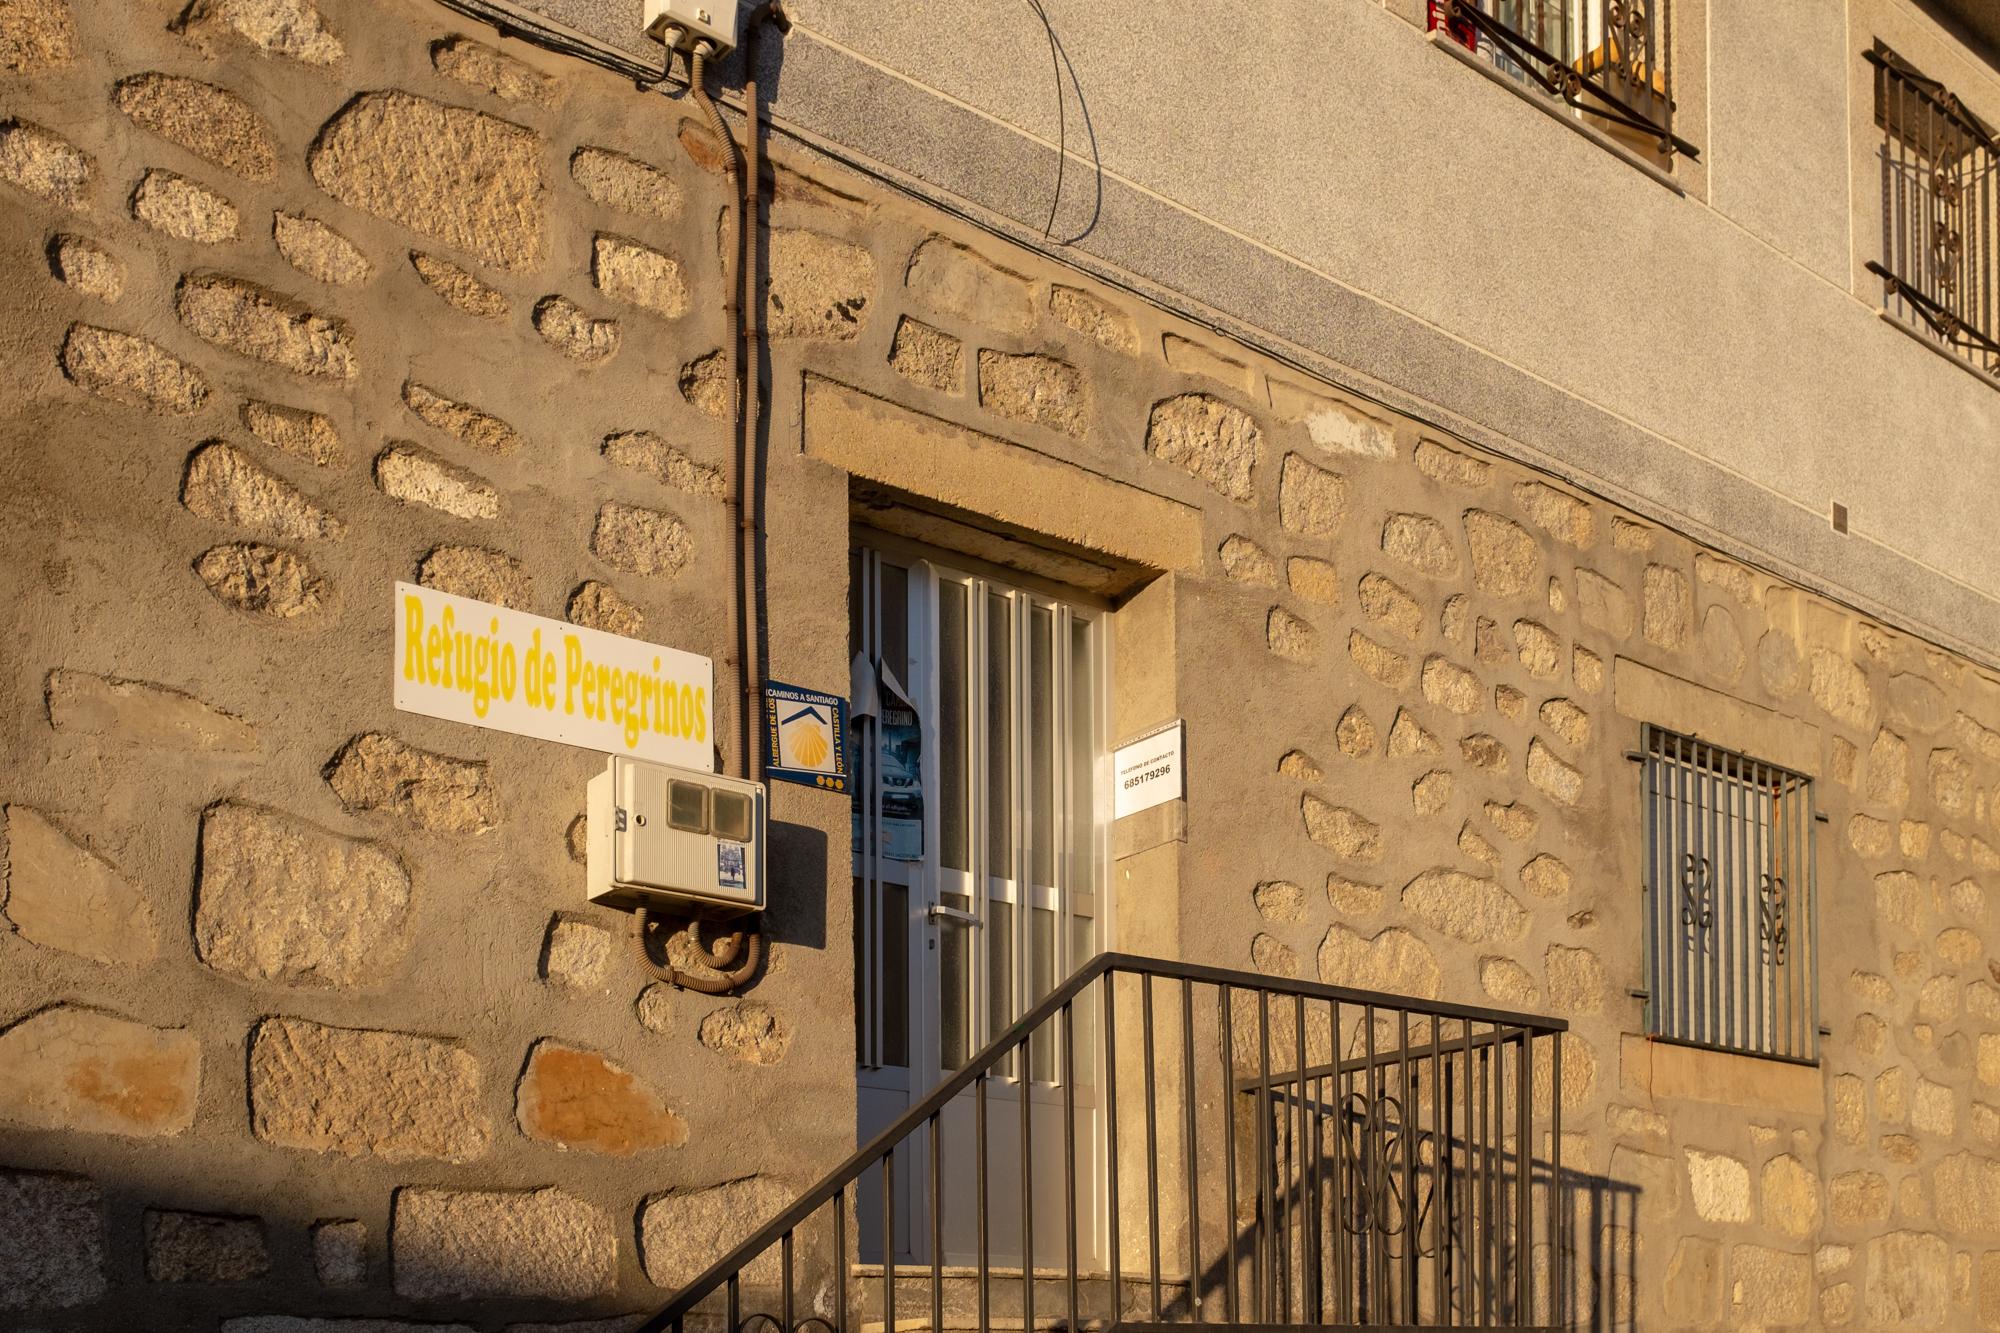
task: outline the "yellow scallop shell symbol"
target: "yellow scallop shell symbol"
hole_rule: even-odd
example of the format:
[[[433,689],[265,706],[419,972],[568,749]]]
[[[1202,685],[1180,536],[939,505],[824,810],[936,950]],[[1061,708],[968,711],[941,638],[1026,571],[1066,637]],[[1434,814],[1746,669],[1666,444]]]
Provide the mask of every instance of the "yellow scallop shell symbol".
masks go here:
[[[828,755],[829,743],[825,733],[817,728],[801,728],[794,745],[794,753],[802,766],[809,768],[817,767]]]

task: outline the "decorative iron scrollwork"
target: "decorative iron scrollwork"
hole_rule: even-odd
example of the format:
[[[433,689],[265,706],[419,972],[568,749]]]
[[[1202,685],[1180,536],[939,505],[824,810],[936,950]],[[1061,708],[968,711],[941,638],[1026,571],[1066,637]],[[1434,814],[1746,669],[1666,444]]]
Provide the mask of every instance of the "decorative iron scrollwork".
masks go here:
[[[1767,962],[1782,966],[1786,960],[1789,931],[1789,902],[1787,886],[1784,877],[1766,872],[1761,877],[1759,900],[1759,929],[1761,954]]]
[[[1681,917],[1690,947],[1698,947],[1704,952],[1709,951],[1711,930],[1714,918],[1712,868],[1709,858],[1686,853],[1681,878],[1682,909]]]
[[[1343,1209],[1338,1222],[1350,1235],[1411,1236],[1418,1256],[1429,1256],[1436,1247],[1426,1248],[1422,1232],[1433,1202],[1436,1187],[1425,1172],[1415,1172],[1416,1209],[1408,1208],[1401,1183],[1410,1141],[1401,1099],[1385,1094],[1373,1099],[1360,1092],[1351,1092],[1339,1102],[1338,1133]]]

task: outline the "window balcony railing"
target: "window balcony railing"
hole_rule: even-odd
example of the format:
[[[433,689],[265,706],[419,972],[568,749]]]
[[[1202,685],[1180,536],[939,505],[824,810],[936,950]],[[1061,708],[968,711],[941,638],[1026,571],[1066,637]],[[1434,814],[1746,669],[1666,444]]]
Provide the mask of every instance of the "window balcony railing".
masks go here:
[[[1629,147],[1668,166],[1676,154],[1698,159],[1698,149],[1673,133],[1672,18],[1670,0],[1429,0],[1430,24],[1499,71],[1567,105],[1581,121],[1604,131]]]
[[[1865,55],[1876,70],[1876,122],[1882,130],[1882,259],[1866,266],[1884,282],[1884,310],[1986,376],[2000,379],[2000,227],[1995,224],[2000,195],[1995,166],[2000,154],[1993,132],[1949,91],[1879,43]]]

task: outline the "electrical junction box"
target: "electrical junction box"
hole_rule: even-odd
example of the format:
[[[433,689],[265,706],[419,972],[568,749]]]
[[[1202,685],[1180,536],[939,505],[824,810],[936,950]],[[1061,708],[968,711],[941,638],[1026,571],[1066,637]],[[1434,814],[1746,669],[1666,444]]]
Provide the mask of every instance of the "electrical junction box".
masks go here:
[[[727,917],[761,911],[765,905],[766,790],[762,784],[612,755],[605,770],[587,785],[587,879],[589,900],[606,906],[691,911],[706,917]]]
[[[713,55],[718,58],[732,50],[737,42],[739,0],[643,0],[643,32],[671,48],[691,51],[698,41],[707,41],[715,48]]]

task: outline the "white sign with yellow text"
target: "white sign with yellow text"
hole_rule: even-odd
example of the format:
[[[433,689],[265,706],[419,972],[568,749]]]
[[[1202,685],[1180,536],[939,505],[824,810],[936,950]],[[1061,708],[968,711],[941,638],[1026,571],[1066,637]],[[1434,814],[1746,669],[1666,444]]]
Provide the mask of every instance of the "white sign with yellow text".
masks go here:
[[[398,710],[701,771],[713,771],[713,663],[708,658],[405,583],[396,584],[394,704]]]

